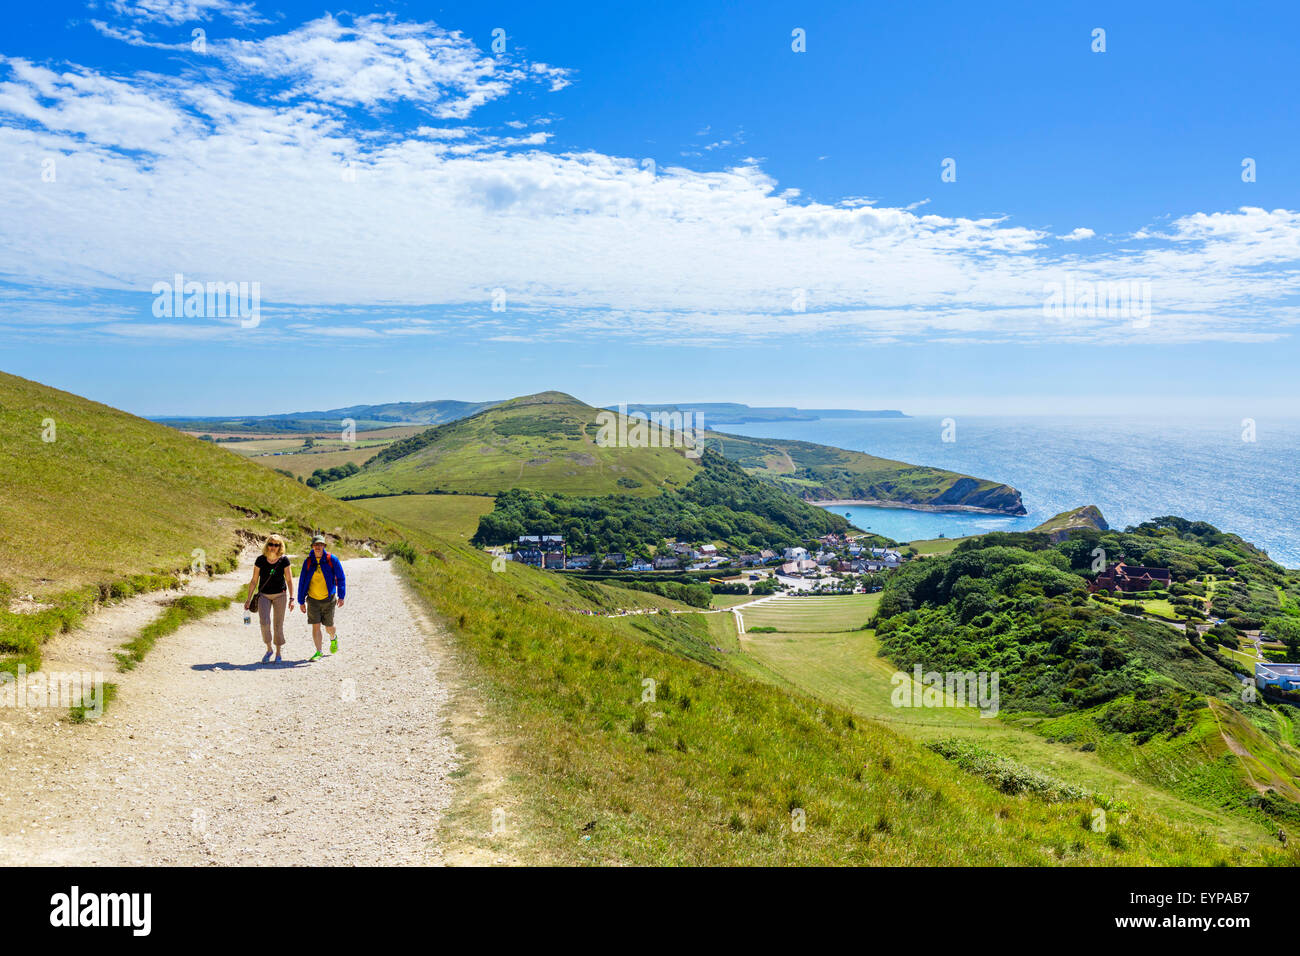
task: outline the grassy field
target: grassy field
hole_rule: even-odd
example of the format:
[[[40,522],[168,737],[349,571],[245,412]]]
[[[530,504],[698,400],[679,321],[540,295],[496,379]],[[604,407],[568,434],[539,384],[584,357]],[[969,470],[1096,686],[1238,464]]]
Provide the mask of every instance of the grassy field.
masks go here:
[[[243,541],[277,530],[288,538],[289,549],[302,548],[313,529],[335,536],[346,554],[350,542],[396,539],[396,528],[375,515],[333,499],[209,443],[70,394],[0,372],[0,472],[9,477],[0,506],[0,667],[12,668],[20,661],[36,667],[41,643],[53,633],[75,627],[99,600],[176,585],[179,573],[193,570],[228,570]]]
[[[313,436],[314,446],[304,449],[305,435],[286,437],[261,437],[250,440],[218,442],[219,446],[257,461],[272,468],[290,471],[295,476],[309,477],[316,469],[328,469],[351,463],[361,466],[380,450],[396,440],[408,438],[426,429],[419,426],[402,426],[356,433],[355,441],[345,441],[337,434]]]
[[[400,524],[435,534],[464,538],[472,537],[477,528],[479,518],[493,509],[495,499],[485,496],[461,495],[400,495],[380,498],[357,499],[354,504]]]
[[[964,538],[963,537],[951,538],[925,539],[910,542],[902,546],[916,551],[918,555],[927,556],[943,555],[951,553]]]
[[[580,495],[657,495],[663,487],[683,487],[699,468],[697,460],[685,457],[681,448],[598,445],[598,410],[560,393],[544,393],[503,403],[471,417],[441,426],[428,442],[407,446],[393,445],[392,453],[404,455],[366,467],[362,472],[326,486],[330,494],[341,496],[441,491],[488,495],[515,487]],[[672,444],[665,437],[659,443]]]
[[[747,630],[755,627],[778,626],[783,632],[796,633],[845,631],[865,626],[881,597],[880,593],[860,595],[839,595],[820,597],[799,597],[779,596],[741,611]]]
[[[879,645],[872,630],[809,633],[803,620],[794,617],[780,633],[748,633],[739,639],[740,648],[762,667],[748,670],[760,676],[764,668],[780,681],[890,727],[918,743],[952,738],[969,739],[992,751],[1101,796],[1126,801],[1184,825],[1208,829],[1220,840],[1257,844],[1266,843],[1272,834],[1267,826],[1218,809],[1212,801],[1196,801],[1194,792],[1183,796],[1169,792],[1158,778],[1139,779],[1135,774],[1136,757],[1129,753],[1120,761],[1114,753],[1078,749],[1089,740],[1102,736],[1098,733],[1082,736],[1076,727],[1072,742],[1048,740],[1049,736],[1071,738],[1070,730],[1055,727],[1055,734],[1036,727],[1041,718],[987,718],[971,707],[898,708],[892,704],[894,665],[878,655]],[[769,614],[767,620],[779,622],[780,614]],[[855,620],[846,614],[845,624]]]

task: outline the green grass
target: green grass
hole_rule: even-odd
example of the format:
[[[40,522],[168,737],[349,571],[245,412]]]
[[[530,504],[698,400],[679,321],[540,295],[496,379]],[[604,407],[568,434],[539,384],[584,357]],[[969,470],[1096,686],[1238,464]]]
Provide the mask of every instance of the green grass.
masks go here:
[[[106,713],[111,702],[115,700],[119,689],[117,684],[107,682],[102,685],[101,714]],[[69,708],[69,719],[71,723],[80,724],[91,718],[91,708],[82,703]]]
[[[0,473],[7,477],[0,504],[0,669],[39,666],[41,644],[53,634],[74,629],[99,602],[175,585],[178,573],[198,565],[201,574],[231,570],[243,541],[277,530],[288,539],[290,549],[304,546],[310,532],[318,529],[332,535],[346,554],[349,542],[396,538],[395,527],[372,514],[333,499],[239,456],[187,435],[94,402],[0,372]]]
[[[396,523],[430,533],[452,537],[472,538],[478,526],[479,518],[493,510],[494,498],[485,496],[443,494],[445,495],[402,495],[378,498],[358,499],[354,504]]]
[[[115,654],[119,671],[127,672],[133,669],[141,662],[159,639],[178,630],[183,625],[217,611],[225,609],[244,596],[246,589],[242,589],[236,597],[213,598],[191,595],[178,598],[168,604],[162,614],[143,627],[137,636],[127,643]]]

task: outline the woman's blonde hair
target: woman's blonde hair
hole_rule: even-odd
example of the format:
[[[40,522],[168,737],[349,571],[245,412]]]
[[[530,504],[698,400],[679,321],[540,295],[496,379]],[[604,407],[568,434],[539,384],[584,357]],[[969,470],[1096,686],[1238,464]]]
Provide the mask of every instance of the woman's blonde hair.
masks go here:
[[[266,557],[271,547],[274,545],[279,545],[279,556],[285,557],[285,545],[283,539],[277,534],[271,534],[267,539],[264,545],[263,552],[263,556]]]

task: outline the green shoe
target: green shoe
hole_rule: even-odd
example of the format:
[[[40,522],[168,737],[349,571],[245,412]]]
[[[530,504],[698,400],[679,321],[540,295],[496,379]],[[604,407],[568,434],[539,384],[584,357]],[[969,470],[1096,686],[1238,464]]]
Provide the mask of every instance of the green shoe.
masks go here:
[[[321,651],[317,651],[307,660],[311,661],[315,661],[321,659],[323,655]]]
[[[331,638],[330,647],[330,651],[332,655],[338,653],[338,641],[336,637]]]

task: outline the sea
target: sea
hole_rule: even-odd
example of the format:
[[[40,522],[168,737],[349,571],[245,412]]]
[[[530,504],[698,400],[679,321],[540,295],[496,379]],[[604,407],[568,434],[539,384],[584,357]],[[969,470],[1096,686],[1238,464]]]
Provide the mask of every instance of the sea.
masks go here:
[[[833,507],[857,526],[902,542],[1006,530],[1027,530],[1058,513],[1086,504],[1097,504],[1111,527],[1120,529],[1166,514],[1208,522],[1265,549],[1274,560],[1288,568],[1300,568],[1300,533],[1295,512],[1300,504],[1300,419],[1207,419],[1151,420],[1135,417],[951,417],[867,418],[709,425],[720,431],[750,436],[797,439],[861,451],[914,464],[934,466],[1012,485],[1020,491],[1028,514],[1020,517],[963,513],[940,513],[862,506]]]

